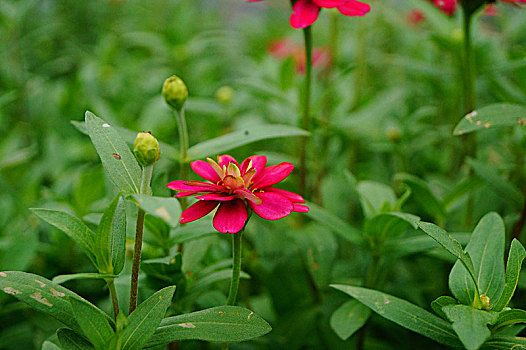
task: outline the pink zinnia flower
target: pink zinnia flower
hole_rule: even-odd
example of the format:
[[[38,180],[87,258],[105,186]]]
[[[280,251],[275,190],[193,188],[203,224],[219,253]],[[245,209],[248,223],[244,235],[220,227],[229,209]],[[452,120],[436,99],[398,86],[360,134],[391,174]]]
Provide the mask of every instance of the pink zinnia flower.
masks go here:
[[[433,0],[434,5],[443,11],[446,15],[450,16],[454,15],[458,6],[457,0]]]
[[[339,12],[346,16],[363,16],[370,11],[370,5],[354,0],[298,0],[294,3],[290,19],[290,23],[293,28],[299,29],[307,27],[313,24],[317,19],[319,14],[320,8],[337,8]],[[249,2],[263,1],[261,0],[246,0]]]
[[[305,205],[299,204],[305,202],[301,195],[271,186],[283,180],[290,174],[294,167],[291,163],[282,163],[278,165],[265,167],[268,159],[264,156],[250,156],[239,165],[235,159],[228,155],[217,156],[218,163],[208,157],[206,162],[199,160],[191,163],[191,167],[197,174],[210,182],[192,181],[175,181],[168,183],[167,187],[180,192],[175,197],[197,196],[198,201],[184,211],[181,216],[180,223],[186,223],[199,219],[218,207],[213,220],[214,228],[223,233],[237,233],[243,228],[248,217],[247,205],[259,216],[268,220],[276,220],[287,216],[292,212],[308,212],[309,208]]]

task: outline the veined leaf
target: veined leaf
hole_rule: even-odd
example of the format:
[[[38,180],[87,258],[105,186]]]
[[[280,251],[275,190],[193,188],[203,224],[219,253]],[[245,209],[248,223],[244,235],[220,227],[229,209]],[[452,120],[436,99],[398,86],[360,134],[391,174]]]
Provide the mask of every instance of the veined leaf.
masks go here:
[[[447,317],[442,308],[448,305],[456,305],[457,303],[456,299],[453,298],[449,296],[440,296],[431,303],[431,307],[436,314],[445,319],[447,319]]]
[[[129,323],[122,337],[122,350],[137,350],[142,349],[144,345],[151,337],[161,322],[171,302],[175,290],[175,286],[169,286],[157,292],[138,306],[138,308],[128,317]]]
[[[171,227],[176,227],[179,225],[179,221],[182,211],[179,201],[175,198],[165,197],[157,197],[140,194],[135,194],[131,196],[145,212],[149,214],[159,218],[163,220]]]
[[[486,106],[476,110],[466,115],[456,126],[454,132],[455,135],[460,135],[471,132],[490,128],[506,126],[526,126],[526,106],[500,103]]]
[[[518,240],[514,239],[511,244],[510,250],[508,258],[506,267],[505,284],[502,294],[499,299],[495,304],[493,308],[496,311],[500,311],[507,306],[513,295],[517,286],[520,272],[523,261],[526,257],[526,250]]]
[[[97,262],[94,250],[94,241],[95,241],[93,232],[79,219],[67,213],[61,211],[39,208],[32,208],[31,211],[40,218],[62,231],[76,242],[82,249],[95,266],[97,266]]]
[[[165,318],[151,339],[147,344],[147,347],[151,347],[169,343],[178,340],[188,340],[193,339],[198,340],[218,342],[236,342],[250,340],[261,336],[271,331],[271,327],[267,322],[250,310],[241,307],[233,306],[220,306],[201,311]]]
[[[93,305],[86,302],[79,301],[78,299],[72,298],[69,300],[71,304],[75,318],[80,326],[85,337],[94,345],[96,349],[104,350],[106,342],[113,336],[114,332],[107,320],[107,318],[103,316],[102,312]]]
[[[140,191],[141,171],[139,165],[131,151],[115,129],[103,120],[97,117],[87,110],[85,118],[86,128],[101,160],[104,168],[112,181],[120,190],[126,194],[139,193]]]
[[[74,280],[85,279],[113,279],[119,277],[116,275],[111,274],[89,273],[77,273],[79,274],[75,274],[59,275],[54,277],[52,281],[58,284],[62,284],[68,281]]]
[[[504,256],[505,234],[504,222],[498,214],[493,212],[484,216],[477,225],[465,250],[471,257],[474,267],[477,280],[478,290],[481,295],[485,295],[489,297],[491,301],[497,300],[501,295],[505,284],[504,267]],[[469,275],[459,261],[457,261],[451,271],[449,278],[449,285],[453,294],[462,304],[471,305],[476,297],[475,287]]]
[[[526,311],[519,309],[509,309],[511,310],[506,310],[499,313],[496,321],[494,324],[494,330],[496,329],[498,334],[498,329],[514,325],[519,323],[526,324]]]
[[[482,344],[490,337],[491,333],[487,326],[495,322],[498,316],[498,314],[494,312],[479,310],[467,305],[447,305],[442,310],[453,323],[452,326],[467,350],[474,350],[479,349]]]
[[[61,345],[62,350],[93,350],[95,349],[92,344],[85,339],[81,336],[70,329],[66,328],[62,328],[57,331],[57,335]]]
[[[459,242],[453,238],[444,230],[437,226],[433,224],[424,222],[420,222],[419,227],[426,233],[434,239],[450,253],[459,260],[468,272],[472,280],[475,285],[475,290],[477,293],[477,298],[479,297],[478,292],[477,278],[475,272],[472,260],[469,254],[465,252]]]
[[[330,326],[334,331],[342,340],[346,340],[362,327],[366,323],[369,318],[372,310],[357,300],[350,300],[338,308],[332,315],[330,319]]]
[[[256,126],[248,127],[238,131],[209,140],[200,143],[189,148],[188,153],[188,160],[194,160],[214,155],[260,140],[279,137],[300,136],[307,136],[310,134],[306,131],[293,126],[283,125],[258,125]]]
[[[111,235],[117,207],[121,196],[120,192],[112,201],[105,211],[98,226],[95,238],[95,253],[97,260],[97,266],[100,272],[105,273],[113,273],[111,245],[112,242]]]
[[[484,350],[511,350],[509,349],[515,350],[515,349],[519,350],[522,348],[526,348],[526,338],[521,337],[509,336],[503,336],[495,335],[488,340],[481,349]]]
[[[436,316],[421,308],[406,301],[378,291],[357,287],[341,285],[330,285],[333,287],[351,296],[370,308],[383,317],[403,327],[427,337],[441,344],[454,347],[460,347],[460,342],[456,335],[448,322]]]
[[[125,202],[122,197],[118,201],[111,227],[110,238],[110,248],[111,260],[114,274],[119,274],[124,268],[126,257],[126,229],[127,227]]]

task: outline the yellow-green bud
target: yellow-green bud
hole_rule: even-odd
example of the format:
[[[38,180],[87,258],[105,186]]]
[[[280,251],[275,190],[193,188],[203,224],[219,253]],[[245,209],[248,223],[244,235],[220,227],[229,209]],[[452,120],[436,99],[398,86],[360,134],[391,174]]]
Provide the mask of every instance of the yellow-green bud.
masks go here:
[[[234,90],[229,86],[222,86],[217,90],[215,94],[215,98],[220,102],[224,104],[228,104],[232,101],[234,94]]]
[[[480,299],[483,311],[484,310],[489,310],[491,305],[490,300],[490,299],[487,295],[483,294],[481,296],[480,294]]]
[[[400,141],[400,140],[402,136],[402,134],[401,129],[395,126],[389,126],[386,130],[386,135],[389,140],[396,143],[396,142]]]
[[[188,96],[188,90],[183,80],[178,77],[174,75],[165,80],[162,89],[162,95],[168,105],[179,111],[181,110]]]
[[[134,153],[136,158],[140,165],[144,167],[152,165],[156,163],[160,156],[160,147],[158,142],[156,138],[152,136],[150,132],[139,132],[135,140],[134,147]]]

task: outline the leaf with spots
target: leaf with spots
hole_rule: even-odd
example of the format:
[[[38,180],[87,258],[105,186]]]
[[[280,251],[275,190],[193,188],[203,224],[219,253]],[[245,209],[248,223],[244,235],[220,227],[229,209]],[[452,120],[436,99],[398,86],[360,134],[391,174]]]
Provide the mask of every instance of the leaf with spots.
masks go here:
[[[461,135],[463,134],[495,127],[512,126],[517,126],[526,127],[526,106],[500,103],[486,106],[481,108],[466,115],[456,126],[454,132],[455,135]]]
[[[71,291],[49,280],[37,275],[18,271],[4,271],[0,273],[0,290],[11,295],[35,309],[53,317],[67,326],[76,331],[82,331],[74,316],[69,299],[75,299],[80,302],[90,305],[87,301]],[[110,322],[112,322],[108,315],[102,314]]]
[[[167,287],[157,292],[142,303],[138,307],[128,318],[129,323],[122,337],[122,350],[137,350],[142,349],[145,343],[151,338],[164,316],[168,307],[170,306],[173,295],[175,291],[175,286]]]
[[[406,301],[378,291],[357,287],[342,285],[333,285],[331,286],[351,296],[370,308],[381,316],[403,327],[427,337],[441,344],[453,347],[460,347],[461,344],[451,326],[448,322],[432,314],[424,309]]]
[[[145,212],[151,215],[159,218],[166,222],[169,226],[173,228],[178,226],[180,218],[182,211],[179,201],[175,198],[161,197],[157,197],[140,194],[135,194],[130,196]]]
[[[296,127],[285,125],[257,125],[249,127],[209,140],[200,143],[189,148],[188,153],[188,161],[203,158],[209,156],[220,154],[224,152],[253,142],[265,139],[281,137],[300,136],[309,136],[308,132],[302,129]]]
[[[91,112],[87,111],[85,117],[85,125],[92,142],[96,149],[102,162],[104,168],[111,180],[124,194],[140,193],[141,170],[134,156],[129,148],[116,130],[110,125],[103,120],[97,117]]]
[[[218,342],[236,342],[250,340],[264,335],[271,331],[270,325],[263,319],[250,310],[241,307],[233,306],[220,306],[204,310],[191,313],[165,318],[157,329],[154,335],[146,345],[146,347],[151,347],[161,345],[180,340],[198,340]]]

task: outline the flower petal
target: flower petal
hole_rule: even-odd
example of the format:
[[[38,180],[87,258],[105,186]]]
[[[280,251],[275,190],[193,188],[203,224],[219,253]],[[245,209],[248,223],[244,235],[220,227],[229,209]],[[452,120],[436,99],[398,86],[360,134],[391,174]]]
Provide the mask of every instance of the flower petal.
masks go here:
[[[173,196],[178,198],[182,197],[185,197],[192,196],[199,193],[200,192],[180,192],[176,194]]]
[[[219,164],[221,168],[226,167],[231,163],[233,163],[239,166],[238,162],[231,156],[229,155],[221,155],[217,157],[218,161]]]
[[[218,201],[226,201],[233,200],[235,197],[235,195],[230,195],[218,194],[214,193],[212,194],[208,194],[197,196],[196,198],[201,200]]]
[[[301,195],[288,191],[277,188],[271,187],[266,187],[262,189],[265,192],[273,192],[279,194],[288,199],[293,203],[305,203],[304,199]]]
[[[314,4],[318,5],[320,7],[329,8],[333,8],[342,5],[347,1],[345,0],[313,0]]]
[[[305,213],[309,212],[309,207],[305,205],[293,203],[293,212],[300,212]]]
[[[245,204],[243,200],[239,199],[234,199],[234,200],[221,203],[217,211],[214,216],[213,223],[214,228],[220,232],[225,233],[236,233],[240,231],[244,226],[247,219],[247,212]]]
[[[238,189],[243,188],[245,183],[242,177],[236,177],[228,175],[223,179],[223,185],[229,190],[234,190]]]
[[[234,193],[243,199],[246,199],[254,204],[258,205],[262,202],[260,198],[250,191],[246,189],[237,189],[239,190],[235,190]]]
[[[293,28],[298,29],[304,28],[309,26],[317,20],[320,8],[320,7],[312,3],[308,0],[297,0],[293,7],[293,11],[290,17],[290,24]]]
[[[275,220],[280,219],[287,216],[291,213],[293,209],[293,205],[291,201],[284,197],[276,193],[268,192],[263,192],[254,194],[262,200],[261,204],[258,205],[248,201],[248,203],[251,209],[258,215],[264,219],[271,220]]]
[[[338,7],[339,12],[347,16],[363,16],[370,11],[370,6],[367,4],[358,1],[352,0],[348,0],[346,3]]]
[[[214,183],[216,183],[221,180],[221,179],[217,173],[214,169],[210,164],[206,162],[201,160],[198,160],[191,163],[191,167],[194,171],[197,174],[203,178]]]
[[[204,182],[194,181],[187,181],[177,180],[169,183],[167,185],[168,188],[178,191],[193,192],[214,192],[223,191],[224,189],[223,187],[213,184]]]
[[[294,168],[294,164],[285,162],[277,165],[271,166],[265,168],[260,172],[255,175],[253,179],[253,188],[257,188],[260,189],[269,186],[273,185],[285,179],[291,172]]]
[[[185,223],[190,222],[201,218],[209,213],[218,205],[218,201],[211,201],[203,200],[195,203],[185,210],[182,214],[179,223]]]
[[[266,165],[267,161],[267,157],[265,156],[261,156],[255,155],[247,158],[243,161],[240,167],[241,171],[243,175],[249,170],[249,166],[254,169],[258,172],[264,169]]]

